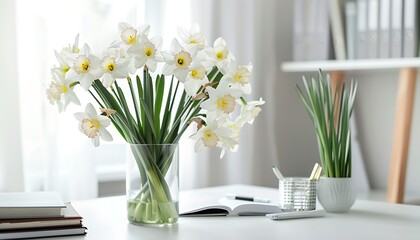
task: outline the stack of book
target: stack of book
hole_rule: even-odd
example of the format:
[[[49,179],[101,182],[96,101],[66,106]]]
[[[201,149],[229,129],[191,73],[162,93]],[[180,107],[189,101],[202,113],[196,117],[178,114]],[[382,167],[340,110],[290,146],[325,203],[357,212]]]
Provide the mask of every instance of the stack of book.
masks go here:
[[[23,239],[43,237],[78,235],[82,235],[86,234],[86,229],[82,224],[82,218],[73,207],[70,203],[64,203],[58,193],[50,192],[35,192],[31,193],[0,193],[0,239]]]

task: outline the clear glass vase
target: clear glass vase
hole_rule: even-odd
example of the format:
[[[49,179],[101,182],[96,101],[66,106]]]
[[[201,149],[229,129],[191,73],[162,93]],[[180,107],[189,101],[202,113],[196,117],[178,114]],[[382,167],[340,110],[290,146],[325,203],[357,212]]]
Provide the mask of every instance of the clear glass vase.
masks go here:
[[[167,225],[177,223],[179,214],[178,206],[179,176],[178,163],[179,161],[178,144],[128,144],[127,161],[126,184],[127,208],[127,217],[130,222],[136,224],[150,224]]]

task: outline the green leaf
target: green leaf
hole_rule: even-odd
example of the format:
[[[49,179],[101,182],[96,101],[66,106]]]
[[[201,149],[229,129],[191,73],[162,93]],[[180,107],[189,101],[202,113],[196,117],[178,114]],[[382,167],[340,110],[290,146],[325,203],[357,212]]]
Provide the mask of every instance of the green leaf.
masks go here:
[[[314,125],[317,138],[320,157],[322,165],[324,169],[324,174],[329,177],[347,177],[351,176],[351,149],[351,134],[349,122],[353,108],[353,104],[357,87],[357,84],[352,83],[349,91],[343,83],[342,88],[332,90],[329,77],[325,78],[320,70],[318,79],[313,78],[309,82],[303,76],[304,92],[297,84],[295,88]],[[336,107],[339,114],[335,117]],[[339,94],[341,91],[341,97]]]
[[[163,118],[161,128],[160,134],[159,134],[157,142],[160,143],[164,143],[162,142],[163,140],[165,135],[169,130],[169,126],[171,119],[171,113],[169,110],[171,103],[170,99],[171,100],[173,85],[173,77],[172,77],[166,100],[165,113],[163,114]]]
[[[139,103],[136,96],[132,82],[130,77],[127,78],[128,81],[131,95],[133,104],[134,106],[136,117],[136,124],[137,129],[140,133],[140,135],[144,135],[143,134],[142,122],[140,121],[139,108]]]
[[[139,103],[141,99],[144,99],[144,93],[142,84],[141,80],[139,76],[136,76],[137,90],[138,88]],[[146,122],[146,118],[144,109],[143,108],[140,103],[140,115],[142,127],[143,132],[142,130],[143,135],[145,135],[146,128],[144,123]]]
[[[165,83],[165,79],[164,75],[158,75],[156,78],[156,89],[155,106],[154,110],[155,109],[154,115],[156,134],[159,135],[160,133],[161,126],[160,121],[160,117],[164,92]]]
[[[153,122],[153,118],[150,108],[149,110],[149,106],[147,106],[144,100],[140,100],[140,102],[144,109],[145,110],[146,118],[147,119],[146,122],[150,129],[153,134],[153,138],[154,140],[156,135]]]

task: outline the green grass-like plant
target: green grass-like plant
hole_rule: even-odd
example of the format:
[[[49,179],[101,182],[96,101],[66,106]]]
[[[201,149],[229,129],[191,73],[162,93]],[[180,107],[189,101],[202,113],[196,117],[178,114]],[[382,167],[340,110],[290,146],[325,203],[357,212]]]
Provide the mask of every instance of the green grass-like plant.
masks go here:
[[[352,156],[351,149],[351,133],[350,120],[353,110],[353,105],[357,89],[357,82],[352,80],[349,88],[343,83],[341,87],[337,87],[332,90],[331,81],[329,75],[324,76],[320,69],[318,79],[312,77],[310,81],[303,77],[304,88],[303,92],[297,83],[296,90],[304,105],[314,125],[318,144],[320,157],[324,175],[325,177],[344,178],[348,178],[352,176],[351,167]]]

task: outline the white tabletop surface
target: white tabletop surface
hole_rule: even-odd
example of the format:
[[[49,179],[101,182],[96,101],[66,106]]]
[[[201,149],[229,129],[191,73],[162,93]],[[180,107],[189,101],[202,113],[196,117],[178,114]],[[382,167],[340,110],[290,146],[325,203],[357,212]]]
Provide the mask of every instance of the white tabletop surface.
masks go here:
[[[332,239],[346,240],[377,239],[384,240],[389,239],[420,240],[420,206],[390,204],[386,203],[358,200],[350,211],[344,214],[328,214],[321,218],[295,219],[274,221],[263,216],[243,217],[234,216],[226,217],[181,217],[176,225],[169,227],[139,226],[130,224],[126,219],[126,209],[125,196],[91,200],[72,202],[74,206],[84,219],[84,223],[88,229],[87,235],[76,237],[54,238],[70,240],[77,239],[94,240],[105,239],[180,239],[187,240],[192,239],[196,240],[217,239],[298,239],[312,240],[319,239],[325,240]],[[187,205],[189,201],[194,201],[193,196],[218,198],[225,193],[232,192],[276,199],[278,195],[277,189],[243,185],[232,185],[228,186],[203,189],[184,192],[180,193],[180,201]]]

